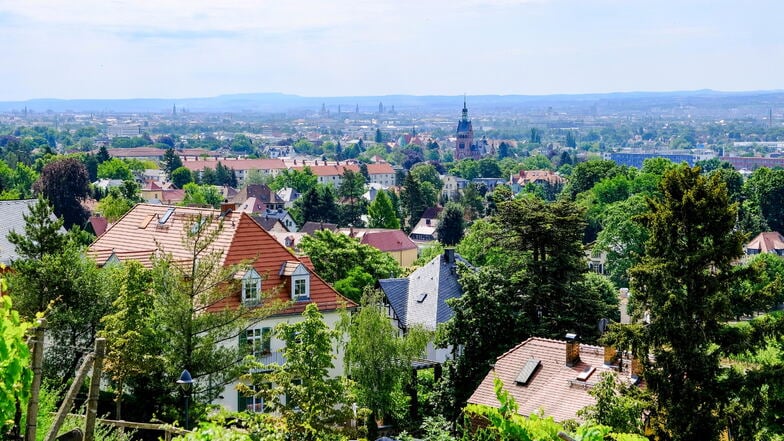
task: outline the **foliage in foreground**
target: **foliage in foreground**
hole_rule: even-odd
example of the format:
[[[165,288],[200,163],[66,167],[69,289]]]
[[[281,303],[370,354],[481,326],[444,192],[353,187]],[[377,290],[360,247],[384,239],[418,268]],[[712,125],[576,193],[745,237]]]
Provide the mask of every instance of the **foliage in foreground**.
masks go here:
[[[20,320],[18,312],[12,309],[11,298],[3,295],[0,299],[0,338],[0,385],[0,433],[5,433],[7,428],[13,426],[17,400],[20,406],[25,406],[29,396],[29,389],[32,378],[32,371],[29,367],[30,361],[30,353],[28,347],[25,343],[25,333],[30,324]],[[4,279],[0,279],[0,295],[2,295]]]

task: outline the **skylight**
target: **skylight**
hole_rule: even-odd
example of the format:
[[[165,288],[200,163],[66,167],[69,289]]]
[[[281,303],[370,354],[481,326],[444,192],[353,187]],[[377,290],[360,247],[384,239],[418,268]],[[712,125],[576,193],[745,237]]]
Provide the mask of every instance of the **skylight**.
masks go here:
[[[417,303],[423,303],[425,300],[428,294],[426,293],[421,293],[417,299]]]
[[[516,383],[520,385],[525,385],[529,380],[532,375],[540,364],[540,360],[532,358],[528,360],[526,364],[522,369],[516,379]]]
[[[161,225],[165,224],[174,212],[175,208],[171,207],[173,208],[168,208],[168,209],[160,218],[158,222]]]

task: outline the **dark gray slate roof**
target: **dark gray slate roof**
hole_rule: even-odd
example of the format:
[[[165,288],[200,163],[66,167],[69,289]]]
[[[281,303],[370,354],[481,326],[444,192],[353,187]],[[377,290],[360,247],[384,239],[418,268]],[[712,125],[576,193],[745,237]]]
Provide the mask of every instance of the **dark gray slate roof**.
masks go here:
[[[393,310],[397,316],[402,326],[406,327],[406,306],[408,294],[408,290],[409,282],[407,278],[397,278],[395,279],[383,279],[379,280],[380,286]]]
[[[406,279],[383,279],[379,281],[381,288],[395,313],[399,318],[401,326],[405,328],[415,324],[420,324],[429,329],[435,329],[436,325],[448,321],[454,313],[446,300],[462,296],[462,290],[458,282],[457,263],[462,262],[471,267],[463,258],[455,254],[453,259],[448,262],[443,253],[413,272]]]
[[[20,234],[24,234],[25,221],[22,216],[29,213],[29,207],[36,203],[37,199],[28,199],[26,200],[20,200],[0,201],[0,263],[8,265],[14,260],[19,258],[15,250],[15,246],[8,241],[7,236],[9,232],[13,230]],[[61,232],[66,232],[62,228]]]
[[[471,121],[464,120],[460,120],[458,124],[457,131],[457,133],[472,131],[472,125]]]

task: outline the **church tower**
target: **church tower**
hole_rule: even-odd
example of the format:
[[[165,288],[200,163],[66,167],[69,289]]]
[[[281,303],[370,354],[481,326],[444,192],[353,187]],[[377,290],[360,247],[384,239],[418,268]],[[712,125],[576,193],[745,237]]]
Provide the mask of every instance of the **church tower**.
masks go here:
[[[464,106],[462,110],[462,117],[458,124],[456,134],[456,142],[454,159],[459,160],[467,158],[471,158],[478,159],[477,151],[474,145],[472,124],[468,117],[468,112],[465,97],[464,99]]]

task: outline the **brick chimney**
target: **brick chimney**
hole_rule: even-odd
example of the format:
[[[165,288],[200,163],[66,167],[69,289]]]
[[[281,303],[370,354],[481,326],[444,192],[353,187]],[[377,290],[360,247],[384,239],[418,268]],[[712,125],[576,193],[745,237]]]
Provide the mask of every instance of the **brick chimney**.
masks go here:
[[[566,341],[566,366],[571,367],[575,366],[580,360],[580,349],[579,342],[575,333],[569,333],[565,335]]]
[[[616,360],[617,356],[617,350],[611,346],[607,345],[603,347],[604,357],[604,366],[611,366],[615,365]]]
[[[221,213],[225,213],[230,210],[233,211],[237,208],[235,203],[231,203],[224,201],[220,206],[220,211]]]

